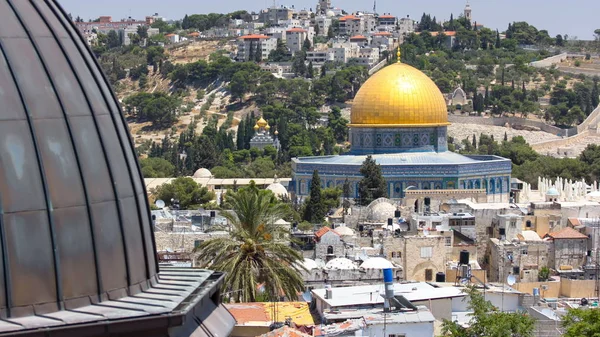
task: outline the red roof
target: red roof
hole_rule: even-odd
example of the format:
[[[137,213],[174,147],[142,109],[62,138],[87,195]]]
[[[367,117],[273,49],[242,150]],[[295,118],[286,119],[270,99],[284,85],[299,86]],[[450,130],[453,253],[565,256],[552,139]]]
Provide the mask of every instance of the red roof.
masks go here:
[[[288,33],[292,32],[293,33],[297,33],[295,32],[301,33],[305,33],[308,31],[306,30],[301,28],[295,27],[289,30],[287,30]]]
[[[265,35],[252,34],[250,35],[241,36],[240,39],[265,39],[269,38],[269,37]]]
[[[169,37],[176,36],[176,34],[169,34],[165,35],[165,37]]]
[[[286,325],[281,328],[272,331],[261,335],[258,337],[312,337],[312,335],[307,334],[295,329],[290,327]]]
[[[585,235],[574,229],[570,227],[567,227],[557,232],[549,233],[548,236],[554,239],[588,239],[588,236]]]
[[[367,40],[367,38],[361,35],[356,35],[358,36],[354,36],[349,39],[351,40]]]
[[[443,32],[446,36],[454,36],[456,35],[456,31],[447,31]],[[430,32],[431,36],[435,36],[439,35],[439,32]]]
[[[332,232],[336,234],[337,236],[337,233],[330,228],[326,226],[325,226],[321,228],[315,233],[315,237],[319,239],[328,232]]]
[[[200,33],[198,32],[193,32],[189,34],[187,35],[189,36],[200,36]]]
[[[394,16],[390,15],[383,15],[379,16],[379,18],[395,18]]]
[[[338,20],[340,21],[353,20],[358,18],[353,15],[347,15],[342,17]]]
[[[373,36],[389,36],[393,35],[389,32],[377,32],[379,33],[374,33]]]

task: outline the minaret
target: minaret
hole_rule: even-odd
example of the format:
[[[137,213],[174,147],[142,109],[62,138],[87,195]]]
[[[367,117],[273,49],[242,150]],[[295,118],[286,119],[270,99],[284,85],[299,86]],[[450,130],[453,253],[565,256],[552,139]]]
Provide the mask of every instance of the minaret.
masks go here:
[[[470,23],[472,20],[472,10],[468,1],[467,0],[466,8],[465,6],[464,12],[464,16]]]

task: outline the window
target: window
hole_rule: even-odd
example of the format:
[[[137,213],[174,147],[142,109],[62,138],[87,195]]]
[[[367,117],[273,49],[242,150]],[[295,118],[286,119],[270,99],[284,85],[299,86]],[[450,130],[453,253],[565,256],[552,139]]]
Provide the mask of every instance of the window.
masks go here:
[[[421,258],[431,258],[432,256],[433,247],[421,247],[421,251],[420,254]]]
[[[516,228],[516,220],[511,220],[510,223],[510,227],[512,228]]]
[[[449,237],[446,237],[445,240],[445,246],[451,246],[452,244],[451,239],[453,238]]]
[[[522,249],[521,252],[522,255],[528,255],[528,248],[526,247]]]
[[[327,249],[327,254],[330,255],[334,254],[334,250],[332,246],[328,246]]]
[[[400,251],[396,252],[392,252],[392,258],[401,258],[401,256],[402,256]]]
[[[433,279],[433,270],[431,269],[426,269],[425,272],[425,280],[428,281],[432,281]]]
[[[527,220],[526,222],[526,226],[527,228],[531,228],[532,226],[532,224],[530,220]]]

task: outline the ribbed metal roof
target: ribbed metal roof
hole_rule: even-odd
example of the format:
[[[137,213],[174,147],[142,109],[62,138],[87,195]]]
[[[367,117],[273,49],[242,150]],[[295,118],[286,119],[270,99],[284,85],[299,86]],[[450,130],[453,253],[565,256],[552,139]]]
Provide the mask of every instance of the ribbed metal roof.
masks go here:
[[[53,0],[0,0],[0,264],[0,315],[2,319],[13,319],[84,307],[108,299],[114,300],[140,293],[157,280],[157,267],[149,209],[142,177],[128,131],[117,101],[90,50],[65,14]]]

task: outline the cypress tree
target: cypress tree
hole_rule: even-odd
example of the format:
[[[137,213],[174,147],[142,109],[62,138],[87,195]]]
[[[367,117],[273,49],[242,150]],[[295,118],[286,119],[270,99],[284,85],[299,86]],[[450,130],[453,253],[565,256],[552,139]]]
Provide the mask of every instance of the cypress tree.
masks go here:
[[[314,62],[310,61],[308,66],[307,73],[307,78],[314,78],[314,70],[313,63]]]
[[[504,134],[504,139],[503,139],[505,142],[508,141],[508,138],[506,130]]]
[[[600,104],[600,95],[598,87],[598,79],[595,78],[594,83],[594,85],[591,94],[591,102],[594,109]]]
[[[499,49],[500,47],[501,49],[501,43],[499,31],[497,29],[496,39],[495,48]]]
[[[383,176],[381,166],[375,162],[372,156],[368,156],[363,163],[360,169],[360,172],[363,176],[358,187],[359,191],[360,204],[364,206],[369,205],[372,201],[383,197],[387,197],[387,184]]]
[[[477,135],[473,134],[472,145],[476,150],[477,148],[477,141],[476,136]]]
[[[525,81],[523,81],[522,86],[522,101],[525,101],[527,98],[527,92],[525,84]]]
[[[310,195],[306,205],[304,216],[304,220],[314,223],[322,223],[326,214],[326,210],[322,201],[322,195],[320,178],[317,170],[314,170],[310,186]]]
[[[239,125],[238,128],[236,144],[237,150],[243,150],[245,146],[245,122],[246,121],[242,120]]]
[[[484,100],[484,106],[486,106],[486,107],[490,105],[489,87],[490,86],[486,86]]]

